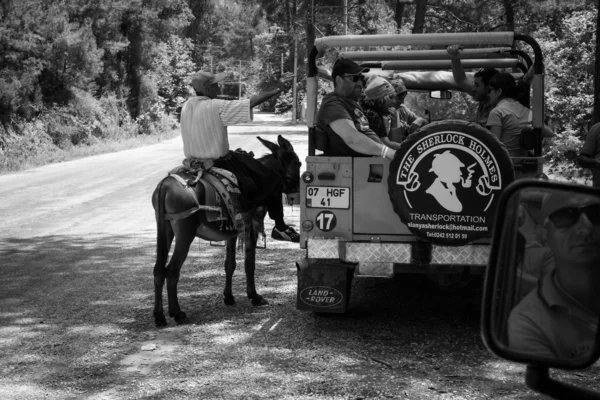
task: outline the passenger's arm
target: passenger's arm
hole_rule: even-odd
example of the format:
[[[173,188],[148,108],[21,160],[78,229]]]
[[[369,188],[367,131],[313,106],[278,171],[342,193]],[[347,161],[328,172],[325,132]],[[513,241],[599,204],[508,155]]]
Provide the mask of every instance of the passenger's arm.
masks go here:
[[[596,169],[600,170],[600,161],[592,158],[586,155],[579,155],[575,160],[580,167],[585,168]]]
[[[417,117],[413,122],[410,127],[409,133],[412,133],[428,123],[429,122],[425,119],[420,117]]]
[[[523,75],[522,79],[525,84],[526,84],[530,85],[534,75],[534,69],[533,64],[528,70],[525,75]]]
[[[578,157],[576,159],[577,163],[583,168],[600,169],[600,161],[594,159],[594,155],[596,151],[597,147],[597,141],[600,140],[600,134],[598,131],[598,126],[594,125],[586,135],[586,139]]]
[[[502,128],[499,126],[487,126],[487,129],[493,134],[500,139],[501,137],[502,132]]]
[[[393,159],[395,154],[395,150],[390,148],[386,152],[384,147],[388,147],[369,138],[365,135],[357,130],[356,129],[352,121],[345,119],[340,119],[330,123],[329,125],[336,134],[353,150],[367,155],[380,156],[385,152],[386,158]]]
[[[399,143],[403,141],[404,137],[404,129],[403,127],[400,127],[396,128],[391,128],[388,136],[391,141],[394,142]]]
[[[543,138],[547,138],[554,137],[555,134],[554,133],[551,128],[546,125],[544,125],[541,130],[542,136]]]
[[[502,118],[498,108],[494,108],[489,114],[488,119],[486,123],[486,128],[499,139],[501,139],[502,133]]]
[[[382,137],[380,138],[383,144],[391,148],[391,149],[398,150],[400,147],[400,143],[392,141],[391,141],[389,137]]]
[[[402,142],[404,135],[405,127],[399,125],[400,119],[399,121],[398,111],[394,109],[391,120],[390,130],[388,136],[391,141],[399,143]]]
[[[462,47],[457,45],[448,46],[447,51],[450,56],[451,63],[453,76],[456,83],[464,92],[471,94],[473,93],[474,79],[467,75],[463,66],[460,60],[460,50],[462,50]]]

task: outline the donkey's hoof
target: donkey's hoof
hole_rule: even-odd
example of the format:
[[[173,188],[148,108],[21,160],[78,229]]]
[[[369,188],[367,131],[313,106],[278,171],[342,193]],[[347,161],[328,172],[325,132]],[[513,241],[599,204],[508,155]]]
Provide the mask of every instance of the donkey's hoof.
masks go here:
[[[162,327],[167,326],[167,321],[164,315],[159,315],[161,316],[155,316],[155,323],[157,327]]]
[[[224,303],[229,306],[232,306],[236,304],[235,299],[233,295],[228,295],[230,296],[224,296]]]
[[[267,300],[265,300],[262,296],[258,295],[257,295],[251,299],[251,302],[253,306],[264,306],[269,304]]]
[[[174,316],[174,320],[178,323],[184,322],[186,318],[186,313],[182,311],[181,311]]]

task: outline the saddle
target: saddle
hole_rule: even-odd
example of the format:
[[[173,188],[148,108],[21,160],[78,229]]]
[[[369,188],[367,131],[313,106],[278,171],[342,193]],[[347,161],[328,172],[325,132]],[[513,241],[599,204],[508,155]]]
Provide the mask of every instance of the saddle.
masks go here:
[[[205,161],[185,159],[183,165],[173,168],[168,174],[176,179],[190,194],[195,203],[195,207],[180,213],[166,215],[165,218],[169,220],[176,220],[185,218],[201,210],[204,211],[208,222],[221,222],[219,230],[237,230],[240,235],[244,233],[243,213],[240,212],[239,200],[240,192],[237,179],[234,174],[229,171],[213,166],[212,161]],[[202,185],[204,189],[204,198],[199,200],[197,185]]]

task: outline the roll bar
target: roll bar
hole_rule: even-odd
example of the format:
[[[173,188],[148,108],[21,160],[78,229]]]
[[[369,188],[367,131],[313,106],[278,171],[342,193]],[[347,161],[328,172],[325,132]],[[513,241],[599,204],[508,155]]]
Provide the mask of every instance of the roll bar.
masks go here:
[[[383,70],[444,70],[452,68],[450,60],[403,60],[401,61],[375,62],[368,62],[360,63],[361,66],[368,68],[380,68]],[[467,69],[474,68],[517,68],[518,60],[514,58],[510,58],[508,59],[471,59],[462,61],[463,67]]]
[[[484,46],[512,46],[514,39],[514,32],[490,32],[484,33],[474,32],[472,33],[433,33],[411,34],[375,35],[354,35],[322,37],[315,40],[315,47],[321,52],[328,47],[355,47],[378,46],[406,46],[410,45],[415,46],[446,46],[455,44],[467,47]]]
[[[408,51],[352,51],[342,52],[339,54],[340,58],[348,58],[357,61],[389,61],[412,60],[449,60],[450,56],[446,50],[412,50]],[[497,47],[494,48],[463,49],[460,54],[462,59],[493,58],[501,58],[507,55],[502,53],[510,53],[513,49],[509,47]]]

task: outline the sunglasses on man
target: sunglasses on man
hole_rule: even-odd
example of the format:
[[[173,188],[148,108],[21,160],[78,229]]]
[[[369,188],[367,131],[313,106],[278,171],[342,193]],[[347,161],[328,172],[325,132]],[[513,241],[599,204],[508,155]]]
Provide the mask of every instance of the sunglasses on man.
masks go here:
[[[358,82],[360,80],[364,83],[365,81],[364,76],[361,74],[358,74],[354,75],[340,75],[344,78],[352,78],[353,83],[354,82]]]
[[[600,203],[581,207],[569,207],[558,210],[550,214],[547,218],[558,228],[567,228],[576,224],[579,220],[582,214],[585,214],[588,220],[595,225],[600,225]]]

